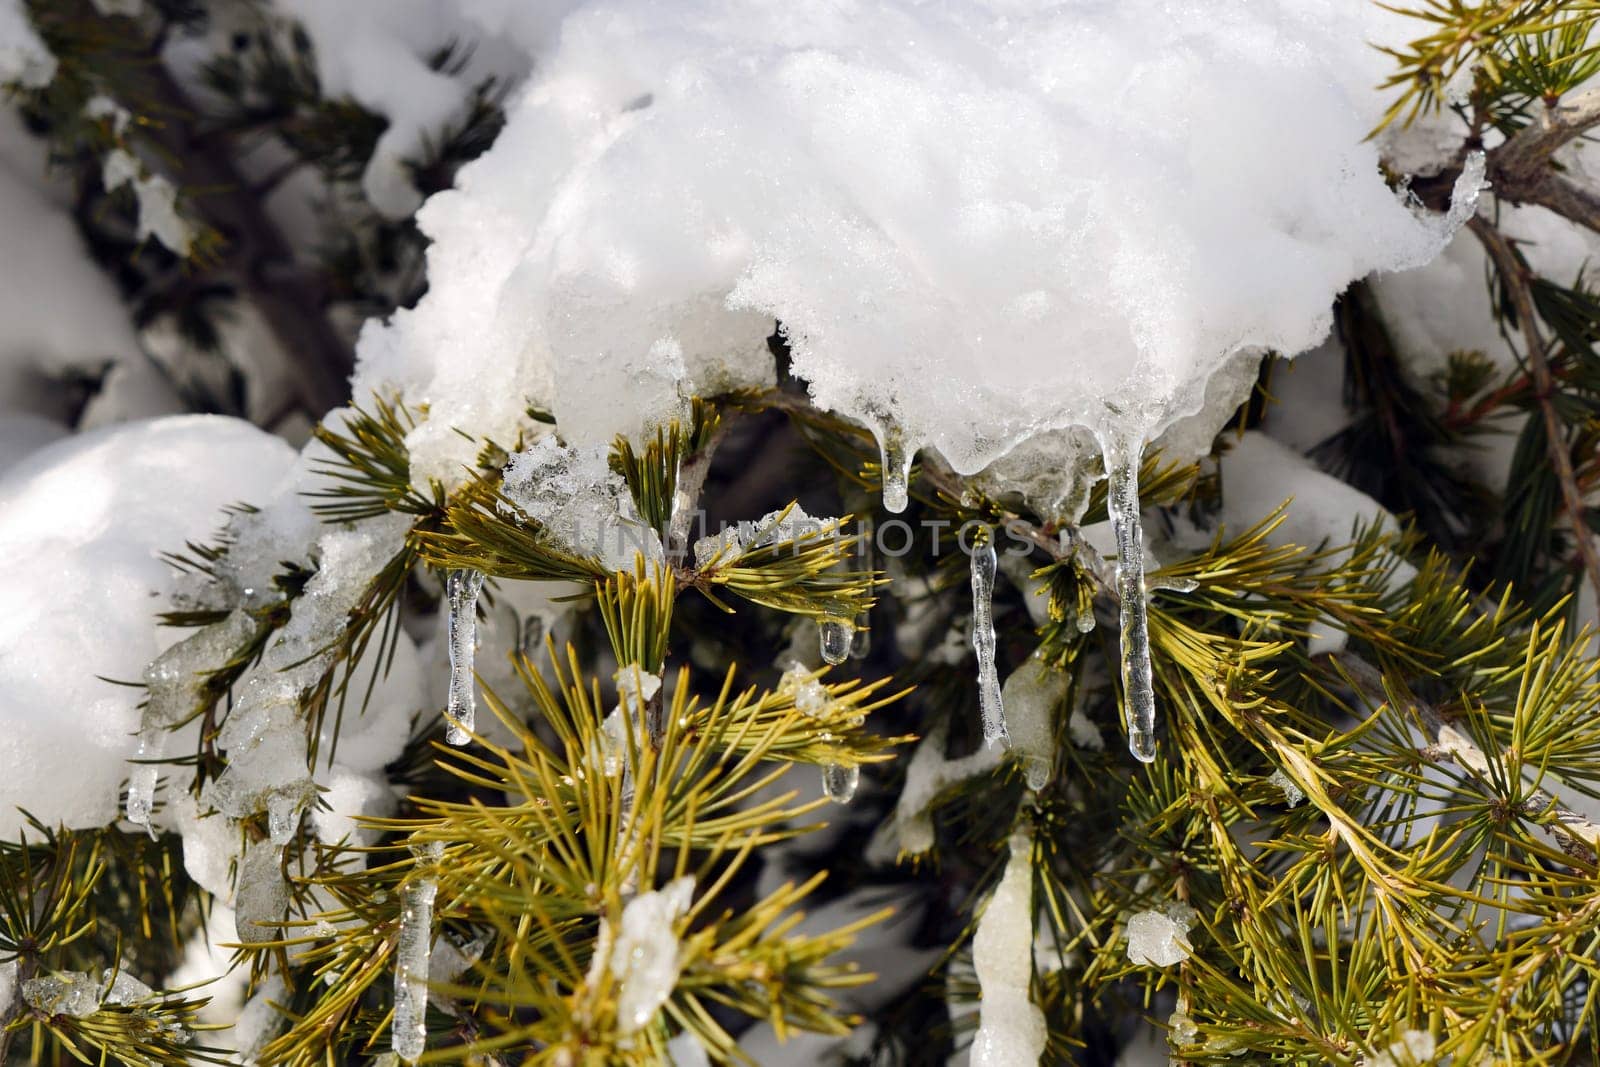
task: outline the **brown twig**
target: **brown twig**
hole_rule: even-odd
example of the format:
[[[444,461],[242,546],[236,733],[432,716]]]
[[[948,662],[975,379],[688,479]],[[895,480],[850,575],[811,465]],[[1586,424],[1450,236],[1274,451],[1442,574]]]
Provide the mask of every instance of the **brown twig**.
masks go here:
[[[1512,244],[1493,224],[1480,217],[1473,217],[1468,225],[1491,259],[1511,301],[1523,334],[1537,402],[1545,425],[1548,453],[1556,472],[1565,508],[1575,536],[1585,571],[1600,604],[1600,557],[1584,515],[1584,504],[1566,441],[1566,429],[1553,403],[1555,388],[1529,286],[1529,270]]]

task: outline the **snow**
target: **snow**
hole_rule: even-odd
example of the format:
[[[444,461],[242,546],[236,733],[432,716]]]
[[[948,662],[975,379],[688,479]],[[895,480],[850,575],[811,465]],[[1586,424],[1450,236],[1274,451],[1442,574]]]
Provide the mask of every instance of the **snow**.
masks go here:
[[[107,153],[102,165],[102,183],[107,193],[131,185],[138,208],[137,233],[141,242],[153,235],[171,251],[180,257],[188,254],[194,236],[192,228],[177,209],[177,188],[164,176],[144,173],[144,166],[137,158],[120,146]],[[115,121],[126,121],[113,116]]]
[[[11,769],[0,784],[0,839],[14,839],[22,823],[18,805],[48,823],[79,827],[101,826],[117,816],[119,784],[127,774],[142,691],[101,681],[100,677],[137,682],[150,661],[185,632],[157,628],[155,614],[168,606],[172,570],[157,555],[213,536],[224,504],[269,496],[294,456],[285,444],[241,421],[213,416],[182,416],[84,433],[38,450],[0,478],[0,550],[12,564],[12,577],[0,591],[0,763]]]
[[[941,722],[929,732],[918,745],[906,769],[904,783],[897,801],[894,816],[882,826],[869,845],[868,856],[876,862],[892,862],[897,852],[917,855],[927,852],[935,844],[931,810],[940,793],[966,779],[989,772],[1001,763],[1005,751],[997,746],[984,745],[965,757],[950,759],[944,755],[948,728]]]
[[[1278,787],[1284,795],[1286,805],[1291,808],[1295,807],[1305,800],[1305,795],[1302,789],[1280,768],[1273,771],[1267,778],[1267,782]]]
[[[343,0],[335,5],[317,0],[280,0],[276,7],[299,20],[314,42],[318,79],[326,96],[346,96],[388,120],[362,178],[363,191],[373,206],[390,218],[401,219],[413,213],[422,200],[404,164],[421,158],[428,143],[438,143],[444,130],[466,112],[473,87],[486,77],[513,79],[526,72],[528,46],[544,34],[567,4],[528,5],[517,0],[459,0],[450,4],[424,0]],[[459,69],[435,70],[429,58],[449,45],[471,45]]]
[[[1369,1067],[1428,1067],[1436,1062],[1436,1041],[1429,1031],[1406,1029],[1383,1051],[1377,1053],[1369,1062]]]
[[[1002,878],[987,903],[975,931],[973,953],[981,994],[980,1024],[971,1049],[971,1067],[1006,1067],[1037,1063],[1047,1041],[1047,1028],[1042,1010],[1030,1000],[1034,934],[1033,884],[1030,836],[1020,830],[1009,839],[1009,855]]]
[[[27,249],[27,269],[10,271],[0,292],[0,413],[22,412],[63,422],[73,415],[58,381],[75,373],[94,378],[111,368],[103,389],[82,415],[82,425],[91,426],[129,417],[177,409],[175,394],[141,353],[126,309],[112,281],[89,257],[71,215],[71,185],[47,178],[44,143],[27,132],[12,108],[0,108],[0,245]],[[6,4],[0,0],[0,43],[9,39],[4,27]],[[130,411],[130,400],[140,402]]]
[[[430,291],[418,307],[363,332],[356,389],[392,382],[436,414],[414,437],[418,476],[458,480],[471,443],[448,440],[457,425],[509,438],[528,398],[552,407],[569,443],[601,443],[677,412],[686,393],[772,379],[764,339],[775,318],[784,324],[797,373],[820,405],[872,424],[901,467],[919,447],[936,446],[961,473],[975,473],[1035,433],[1077,426],[1145,441],[1202,403],[1210,375],[1247,346],[1299,353],[1327,333],[1330,300],[1354,277],[1425,262],[1447,237],[1445,219],[1420,220],[1385,185],[1368,134],[1386,101],[1375,89],[1386,60],[1368,43],[1390,34],[1391,16],[1369,6],[1336,3],[1067,5],[1025,14],[1002,2],[855,7],[700,0],[664,8],[637,0],[597,0],[506,36],[527,49],[533,74],[511,104],[501,140],[418,214],[430,238]]]
[[[615,933],[602,918],[601,932],[589,973],[589,983],[593,986],[608,969],[616,984],[618,1029],[623,1035],[634,1033],[649,1023],[674,989],[682,969],[682,951],[675,928],[692,903],[694,877],[685,875],[659,889],[639,894],[625,905]]]
[[[23,0],[0,0],[0,83],[14,83],[28,89],[39,89],[48,85],[53,78],[57,67],[56,60],[43,43],[30,23]]]
[[[1220,461],[1224,500],[1220,518],[1229,534],[1241,534],[1286,501],[1290,502],[1280,523],[1266,539],[1272,546],[1298,545],[1311,550],[1349,544],[1359,524],[1392,532],[1397,529],[1394,519],[1372,498],[1317,468],[1310,460],[1262,433],[1250,431],[1233,440]],[[1403,582],[1416,572],[1403,561],[1397,565],[1396,581]],[[1337,557],[1320,565],[1327,566],[1337,562]]]
[[[29,455],[67,435],[67,429],[59,422],[26,412],[0,413],[0,477],[6,473],[20,461]]]
[[[1196,917],[1195,910],[1180,902],[1173,902],[1158,910],[1146,910],[1133,915],[1127,920],[1126,933],[1128,959],[1134,964],[1165,967],[1180,963],[1189,957],[1191,949],[1188,933]]]

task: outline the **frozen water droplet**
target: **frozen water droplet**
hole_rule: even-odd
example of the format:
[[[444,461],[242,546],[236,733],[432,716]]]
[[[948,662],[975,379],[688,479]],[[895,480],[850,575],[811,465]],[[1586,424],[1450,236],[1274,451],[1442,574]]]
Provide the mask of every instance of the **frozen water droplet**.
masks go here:
[[[857,791],[860,778],[860,765],[846,765],[834,763],[827,763],[822,766],[822,781],[825,794],[832,801],[839,804],[849,804]]]
[[[449,572],[446,583],[448,610],[448,648],[450,667],[447,713],[454,721],[449,723],[446,740],[453,745],[465,745],[475,724],[474,661],[475,657],[477,600],[484,578],[480,571],[460,569]]]
[[[990,745],[1006,741],[1007,734],[1002,697],[996,667],[996,636],[993,624],[992,601],[997,564],[997,557],[991,539],[974,547],[971,554],[971,586],[973,599],[972,640],[977,660],[981,717],[985,740]]]
[[[881,456],[880,463],[883,505],[887,511],[897,514],[904,512],[909,502],[908,486],[912,454],[907,450],[903,432],[892,423],[878,432]]]
[[[1155,760],[1155,710],[1148,627],[1147,600],[1143,571],[1143,551],[1139,488],[1140,448],[1120,436],[1102,438],[1109,483],[1108,506],[1118,546],[1117,581],[1121,630],[1122,671],[1129,750],[1138,759],[1147,763]]]
[[[828,664],[837,665],[846,661],[850,654],[855,629],[852,621],[831,617],[827,617],[818,621],[821,658]]]
[[[433,923],[433,908],[437,887],[432,877],[423,877],[406,886],[402,895],[402,907],[396,952],[395,999],[390,1046],[401,1060],[411,1064],[418,1059],[425,1049],[427,1034],[426,1013],[428,998],[427,987]]]

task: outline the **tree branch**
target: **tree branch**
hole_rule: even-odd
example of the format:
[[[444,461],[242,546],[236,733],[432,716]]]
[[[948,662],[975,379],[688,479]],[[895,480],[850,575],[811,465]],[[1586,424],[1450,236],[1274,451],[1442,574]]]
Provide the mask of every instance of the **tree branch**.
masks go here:
[[[1494,166],[1502,176],[1518,183],[1530,179],[1535,181],[1546,172],[1553,153],[1600,123],[1600,89],[1591,89],[1544,109],[1538,117],[1513,135],[1491,153]]]
[[[1436,708],[1407,693],[1405,709],[1415,713],[1422,723],[1430,745],[1421,754],[1437,759],[1448,759],[1469,772],[1478,783],[1481,791],[1497,776],[1492,773],[1498,763],[1499,777],[1508,782],[1521,782],[1521,766],[1508,767],[1489,757],[1471,738],[1448,723]],[[1516,807],[1521,814],[1534,819],[1548,812],[1553,818],[1549,824],[1540,823],[1557,837],[1564,851],[1591,866],[1597,863],[1597,851],[1600,847],[1600,828],[1593,821],[1561,804],[1558,798],[1540,787],[1533,787]],[[1367,703],[1375,708],[1393,702],[1377,668],[1360,656],[1346,651],[1331,656],[1345,678]]]
[[[1567,445],[1566,428],[1554,406],[1553,397],[1555,389],[1529,286],[1529,270],[1509,240],[1484,218],[1474,216],[1468,225],[1491,259],[1512,303],[1523,333],[1537,401],[1546,430],[1548,455],[1555,469],[1565,508],[1572,526],[1585,571],[1600,605],[1600,557],[1584,515],[1584,505]]]
[[[314,418],[347,401],[347,380],[354,364],[352,349],[334,329],[322,309],[321,294],[294,268],[295,256],[291,246],[265,210],[263,202],[235,164],[229,138],[203,139],[192,137],[183,118],[197,114],[193,104],[162,63],[149,63],[144,81],[158,112],[178,119],[153,128],[153,135],[176,166],[174,178],[186,195],[225,239],[224,263],[239,285],[241,293],[257,308],[295,371],[296,387]]]

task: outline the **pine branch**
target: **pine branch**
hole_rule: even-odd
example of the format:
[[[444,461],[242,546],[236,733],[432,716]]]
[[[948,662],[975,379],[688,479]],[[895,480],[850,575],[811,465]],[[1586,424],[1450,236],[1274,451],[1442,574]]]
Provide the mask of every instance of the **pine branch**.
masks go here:
[[[1566,512],[1573,529],[1583,567],[1600,604],[1600,555],[1585,517],[1585,508],[1568,449],[1566,428],[1553,402],[1554,388],[1543,337],[1539,327],[1530,286],[1531,273],[1513,245],[1487,220],[1474,216],[1467,225],[1484,246],[1511,301],[1524,338],[1524,345],[1534,381],[1535,395],[1545,427],[1548,453],[1559,482]]]

